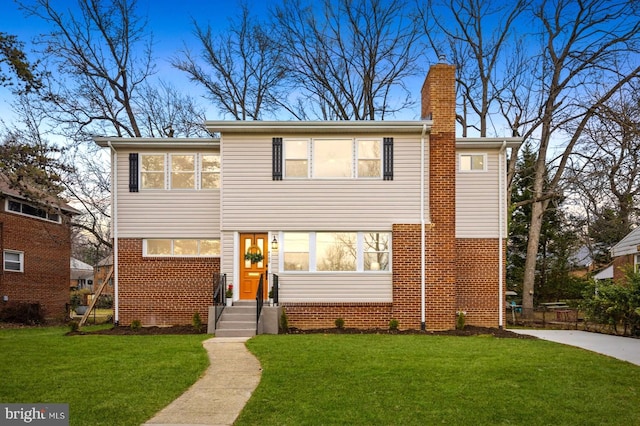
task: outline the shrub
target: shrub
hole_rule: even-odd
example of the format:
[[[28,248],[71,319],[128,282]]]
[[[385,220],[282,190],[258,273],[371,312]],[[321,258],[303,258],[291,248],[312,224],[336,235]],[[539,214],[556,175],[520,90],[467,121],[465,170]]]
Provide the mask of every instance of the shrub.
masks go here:
[[[465,326],[466,314],[466,312],[462,311],[458,311],[457,314],[456,329],[459,330],[464,330]]]
[[[96,303],[95,307],[99,309],[112,309],[113,307],[113,296],[111,295],[100,295]]]
[[[392,331],[397,331],[399,327],[399,321],[395,319],[391,319],[389,323],[389,329]]]
[[[193,315],[192,320],[192,325],[196,331],[197,330],[199,333],[202,329],[202,320],[199,313],[197,312],[196,311]]]
[[[71,332],[75,332],[79,331],[80,327],[80,325],[78,321],[70,321],[68,324]]]
[[[283,308],[280,318],[280,331],[283,333],[287,333],[289,329],[288,318],[285,310]]]
[[[30,325],[37,324],[42,324],[45,322],[44,313],[39,303],[14,302],[16,303],[11,303],[4,307],[0,312],[0,321],[18,323]]]
[[[345,324],[345,322],[343,318],[338,318],[335,320],[335,324],[336,328],[341,329],[343,329]]]
[[[135,331],[137,331],[141,329],[142,325],[140,320],[133,320],[130,325],[130,328]]]

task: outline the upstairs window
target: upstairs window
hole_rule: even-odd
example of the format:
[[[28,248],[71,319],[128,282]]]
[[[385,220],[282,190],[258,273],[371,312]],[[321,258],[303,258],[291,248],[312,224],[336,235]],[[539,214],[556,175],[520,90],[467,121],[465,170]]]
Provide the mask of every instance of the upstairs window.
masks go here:
[[[483,172],[487,170],[487,161],[486,154],[459,154],[459,170],[463,172]]]
[[[385,180],[393,180],[393,138],[385,138],[386,148],[383,155],[383,143],[381,139],[287,139],[280,144],[281,138],[274,138],[274,180],[282,180],[279,164],[283,164],[284,176],[289,179],[303,178],[326,179],[350,179],[354,178],[379,179],[383,178],[383,162],[385,166]]]
[[[171,155],[171,189],[195,189],[195,155]]]
[[[144,189],[165,189],[165,155],[161,154],[151,154],[153,155],[141,154],[141,187]]]
[[[59,214],[54,212],[50,212],[44,209],[36,207],[32,205],[26,203],[8,199],[6,203],[5,210],[11,212],[17,213],[22,215],[29,216],[57,223],[61,223],[61,218]]]
[[[285,143],[285,157],[284,161],[285,175],[288,178],[307,178],[309,174],[309,164],[308,159],[309,155],[308,148],[308,140],[287,140]]]
[[[200,185],[202,189],[213,189],[220,188],[220,155],[205,154],[201,156],[201,168]]]

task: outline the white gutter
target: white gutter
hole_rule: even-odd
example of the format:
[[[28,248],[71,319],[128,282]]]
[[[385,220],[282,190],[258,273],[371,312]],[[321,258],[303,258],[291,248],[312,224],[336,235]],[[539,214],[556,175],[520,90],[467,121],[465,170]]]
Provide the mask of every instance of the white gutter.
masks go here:
[[[117,198],[117,153],[114,147],[112,145],[110,140],[106,143],[113,153],[111,169],[112,169],[113,178],[112,209],[112,224],[114,241],[113,246],[113,264],[114,272],[113,270],[114,290],[114,324],[119,325],[119,301],[118,278],[118,243]]]
[[[499,152],[499,160],[498,164],[499,168],[498,172],[499,186],[499,257],[498,274],[499,314],[499,328],[502,329],[504,325],[503,311],[504,307],[503,281],[504,279],[503,265],[504,261],[503,254],[504,247],[503,246],[505,220],[506,200],[505,201],[504,185],[506,179],[504,175],[504,166],[503,162],[505,158],[505,153],[507,142],[505,139]]]
[[[425,282],[426,281],[425,274],[425,266],[426,262],[425,255],[425,210],[424,208],[425,196],[424,192],[425,188],[425,180],[424,176],[425,172],[425,134],[427,129],[427,125],[423,124],[421,139],[421,166],[420,189],[420,209],[421,231],[421,330],[426,330],[426,304],[425,299],[426,295]]]

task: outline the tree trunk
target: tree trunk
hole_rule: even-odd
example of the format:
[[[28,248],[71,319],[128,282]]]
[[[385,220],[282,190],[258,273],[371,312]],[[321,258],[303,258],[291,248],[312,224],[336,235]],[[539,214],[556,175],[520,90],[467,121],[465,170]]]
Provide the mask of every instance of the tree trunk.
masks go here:
[[[523,298],[522,303],[523,313],[522,311],[523,318],[529,319],[533,319],[535,274],[538,248],[541,234],[542,220],[544,209],[544,202],[540,201],[533,203],[531,221],[528,235],[527,254],[525,262],[523,281]]]

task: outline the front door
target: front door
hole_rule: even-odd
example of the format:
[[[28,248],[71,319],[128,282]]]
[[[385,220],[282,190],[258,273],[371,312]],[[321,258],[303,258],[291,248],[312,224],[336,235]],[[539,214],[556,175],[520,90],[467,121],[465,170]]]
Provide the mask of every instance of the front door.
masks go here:
[[[268,253],[267,249],[268,245],[268,235],[265,233],[247,233],[245,234],[240,234],[240,281],[239,298],[245,300],[255,300],[261,274],[264,275],[264,295],[266,298],[267,290],[267,275]]]

